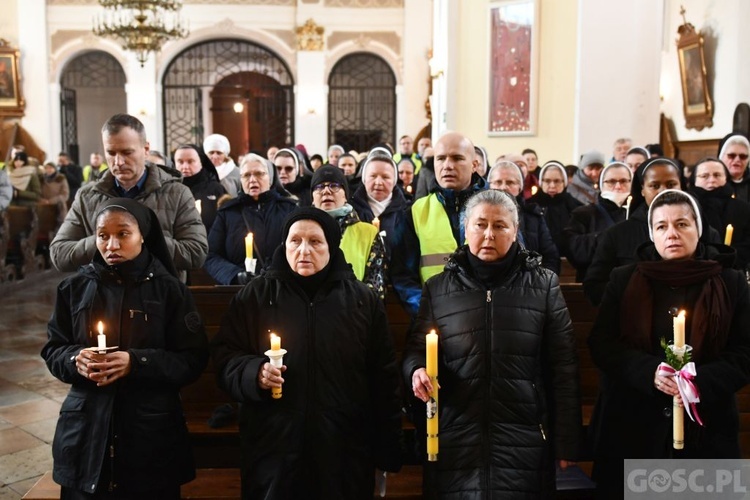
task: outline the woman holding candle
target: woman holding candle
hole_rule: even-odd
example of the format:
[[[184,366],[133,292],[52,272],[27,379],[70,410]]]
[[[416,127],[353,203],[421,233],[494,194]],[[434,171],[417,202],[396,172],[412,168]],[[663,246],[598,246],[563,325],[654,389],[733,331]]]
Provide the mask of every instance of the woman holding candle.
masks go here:
[[[716,158],[706,158],[699,161],[695,166],[694,179],[694,187],[690,191],[698,200],[707,223],[721,235],[722,241],[735,249],[737,253],[736,268],[745,270],[750,262],[750,205],[745,201],[734,198],[732,188],[728,183],[730,178],[729,172],[723,162]],[[732,226],[730,235],[730,225]]]
[[[555,458],[560,459],[563,467],[577,458],[581,432],[581,415],[576,348],[570,318],[555,274],[541,266],[539,255],[528,251],[517,243],[518,213],[514,199],[505,192],[490,190],[475,194],[465,205],[466,245],[460,247],[450,258],[444,272],[428,280],[425,285],[415,326],[409,336],[403,366],[404,379],[417,398],[426,403],[434,386],[426,373],[425,336],[433,327],[438,332],[439,428],[439,460],[425,464],[424,489],[426,498],[549,498],[555,491]]]
[[[357,279],[365,283],[381,298],[385,298],[385,272],[387,267],[386,252],[386,245],[378,229],[370,223],[361,221],[353,206],[346,202],[350,194],[347,180],[341,169],[328,165],[317,170],[312,179],[312,194],[313,206],[323,210],[336,220],[342,233],[341,248],[346,260],[351,265]]]
[[[180,499],[180,485],[194,479],[195,473],[188,436],[179,396],[179,388],[196,380],[208,362],[207,341],[203,326],[187,287],[178,280],[157,217],[151,210],[132,199],[114,198],[104,203],[96,217],[96,242],[98,251],[92,262],[59,284],[55,309],[48,327],[48,341],[41,352],[50,372],[72,387],[62,406],[52,447],[54,462],[53,477],[62,487],[62,499],[116,498]],[[100,354],[100,342],[118,349]],[[97,322],[101,322],[101,340],[98,334]]]
[[[237,284],[244,285],[252,275],[245,267],[245,260],[250,254],[247,242],[249,233],[252,233],[252,258],[257,259],[256,274],[269,263],[274,250],[281,242],[281,229],[284,219],[296,206],[296,200],[282,187],[273,164],[258,155],[248,154],[241,160],[240,171],[243,192],[236,198],[230,200],[221,206],[208,237],[209,243],[209,251],[204,268],[221,285]]]
[[[589,339],[592,358],[602,373],[600,394],[591,421],[594,457],[594,475],[601,499],[623,496],[623,459],[696,458],[739,458],[738,420],[735,393],[747,383],[750,372],[750,300],[744,274],[731,268],[735,252],[726,246],[701,243],[700,237],[705,228],[695,200],[689,194],[669,189],[654,197],[646,214],[651,241],[638,249],[639,263],[614,269]],[[672,343],[675,322],[671,313],[686,310],[684,342],[691,346],[697,374],[693,381],[701,398],[696,409],[704,426],[684,417],[684,450],[673,450],[673,397],[679,394],[674,378],[660,373],[658,366],[666,359],[660,340]]]
[[[219,385],[241,404],[240,429],[242,440],[242,498],[286,499],[303,498],[372,499],[375,468],[396,472],[400,466],[400,403],[397,365],[382,302],[362,283],[356,280],[339,247],[341,232],[335,220],[321,210],[309,207],[296,209],[283,223],[283,243],[275,252],[269,269],[240,291],[232,301],[211,350],[219,375]],[[283,368],[273,367],[265,353],[271,345],[270,332],[280,337],[280,347],[286,350]],[[282,398],[272,399],[271,389],[283,387]]]
[[[363,183],[355,192],[351,199],[351,204],[356,211],[361,221],[375,224],[375,218],[379,220],[379,229],[385,232],[386,257],[389,262],[393,250],[401,241],[406,223],[406,213],[410,205],[397,185],[398,174],[396,166],[391,157],[379,151],[374,151],[365,161],[361,169]]]

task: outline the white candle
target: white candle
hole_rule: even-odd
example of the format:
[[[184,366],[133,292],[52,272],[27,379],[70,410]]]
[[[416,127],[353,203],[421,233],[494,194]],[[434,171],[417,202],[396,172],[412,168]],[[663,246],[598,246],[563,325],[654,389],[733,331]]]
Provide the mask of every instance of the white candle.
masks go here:
[[[106,350],[107,346],[106,345],[106,336],[104,332],[103,322],[99,321],[97,325],[98,334],[97,338],[98,342],[98,349],[101,350]]]

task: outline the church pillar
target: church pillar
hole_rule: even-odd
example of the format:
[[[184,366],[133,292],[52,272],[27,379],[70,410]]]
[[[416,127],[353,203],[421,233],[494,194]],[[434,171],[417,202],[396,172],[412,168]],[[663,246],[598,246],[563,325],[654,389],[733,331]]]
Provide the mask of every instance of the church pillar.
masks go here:
[[[297,55],[297,79],[295,83],[295,142],[304,144],[309,154],[320,153],[324,158],[328,145],[328,87],[325,72],[325,53],[321,51],[310,51],[298,50]]]
[[[435,0],[433,6],[433,54],[430,64],[430,72],[432,76],[432,95],[431,99],[432,109],[433,137],[437,138],[449,130],[455,130],[457,122],[457,99],[459,94],[458,61],[459,45],[456,41],[459,34],[459,0]]]
[[[404,21],[402,51],[403,94],[397,89],[398,110],[398,120],[396,132],[396,139],[402,135],[407,134],[414,137],[428,122],[424,105],[428,90],[429,70],[427,64],[432,41],[432,0],[410,0],[404,3]]]

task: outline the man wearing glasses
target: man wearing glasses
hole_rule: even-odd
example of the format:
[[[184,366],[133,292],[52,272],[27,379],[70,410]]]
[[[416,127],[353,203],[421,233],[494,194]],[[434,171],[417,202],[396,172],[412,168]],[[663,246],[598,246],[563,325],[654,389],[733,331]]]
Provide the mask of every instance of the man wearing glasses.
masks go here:
[[[627,199],[630,193],[632,180],[632,173],[627,164],[619,162],[612,162],[601,171],[598,183],[601,187],[601,192],[598,196],[596,203],[576,208],[572,211],[568,224],[562,232],[562,253],[576,269],[576,282],[582,282],[587,270],[593,259],[599,235],[608,228],[621,221],[625,220],[627,213]]]

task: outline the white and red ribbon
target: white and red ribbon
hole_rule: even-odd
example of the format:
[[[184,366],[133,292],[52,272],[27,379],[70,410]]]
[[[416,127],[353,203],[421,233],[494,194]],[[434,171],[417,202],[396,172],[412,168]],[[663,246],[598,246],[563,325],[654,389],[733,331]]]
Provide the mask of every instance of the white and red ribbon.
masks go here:
[[[691,362],[687,363],[682,369],[678,370],[663,362],[658,366],[657,375],[674,378],[687,413],[691,420],[702,426],[704,425],[697,411],[697,405],[700,401],[699,390],[693,381],[696,375],[695,363]]]

